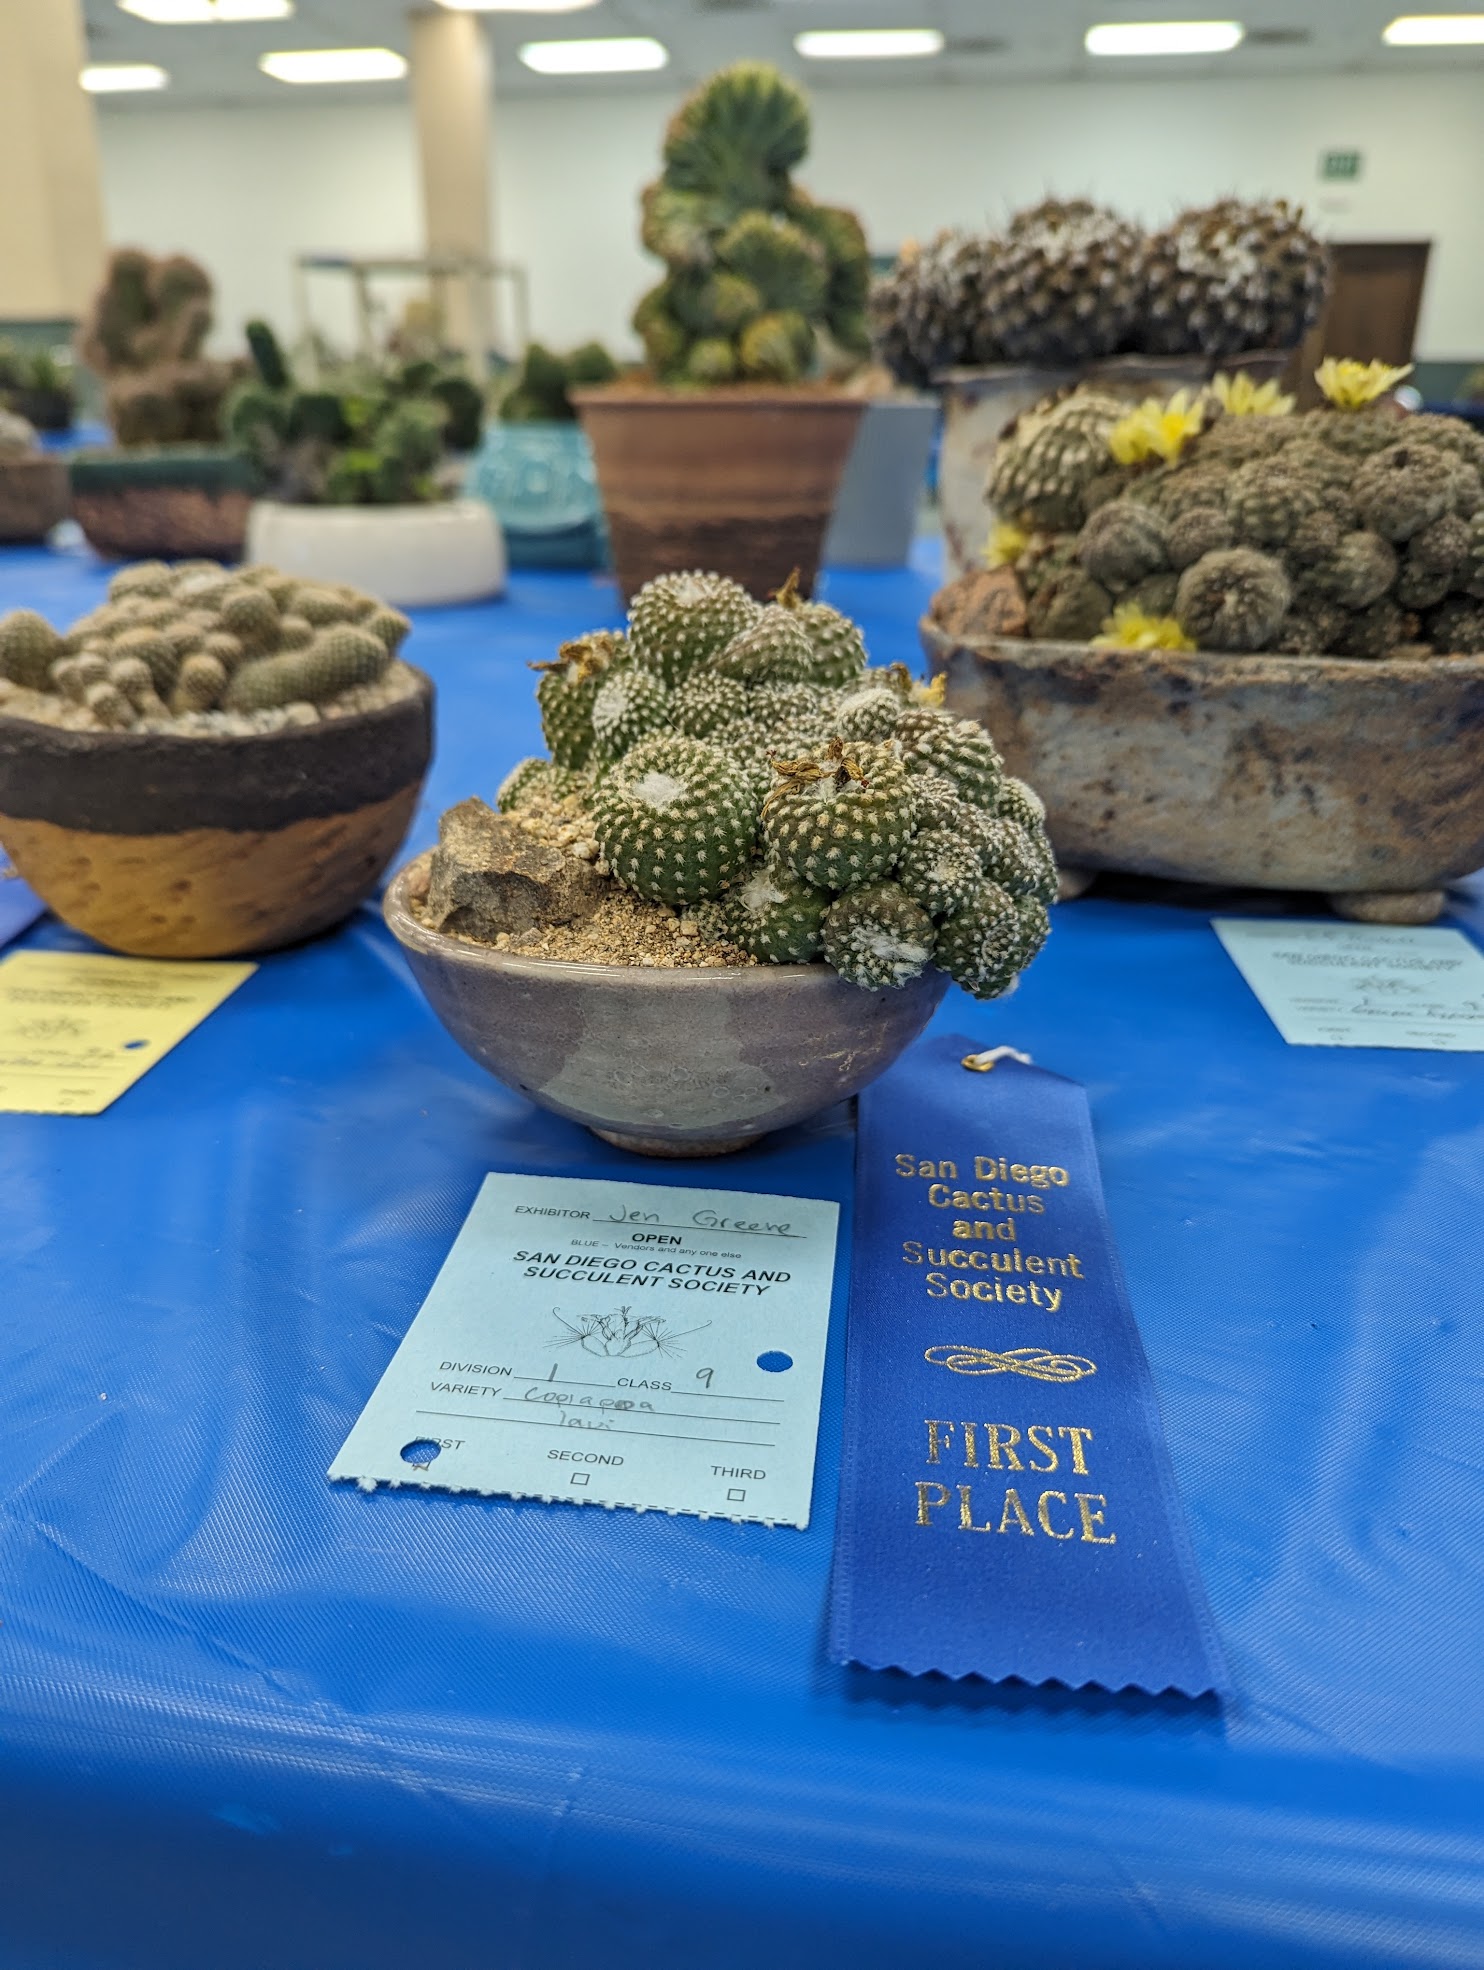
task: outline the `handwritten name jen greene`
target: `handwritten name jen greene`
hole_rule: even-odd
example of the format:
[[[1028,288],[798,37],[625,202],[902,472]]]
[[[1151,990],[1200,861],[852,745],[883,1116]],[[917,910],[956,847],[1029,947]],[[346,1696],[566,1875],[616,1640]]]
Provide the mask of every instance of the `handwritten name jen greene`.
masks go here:
[[[903,1151],[893,1158],[897,1177],[927,1183],[926,1201],[932,1209],[959,1213],[943,1227],[954,1242],[935,1244],[912,1238],[902,1241],[902,1264],[927,1268],[922,1278],[928,1298],[1033,1304],[1055,1314],[1061,1308],[1067,1287],[1043,1283],[1055,1278],[1082,1280],[1085,1276],[1078,1253],[1022,1253],[1019,1221],[1046,1215],[1045,1193],[1068,1188],[1070,1176],[1063,1166],[1017,1162],[993,1154],[973,1156],[973,1187],[960,1187],[959,1163],[949,1158],[927,1159]],[[954,1273],[1022,1275],[1021,1279],[952,1277]]]
[[[729,1264],[625,1253],[610,1254],[594,1249],[600,1241],[573,1239],[571,1244],[587,1248],[575,1251],[518,1249],[513,1256],[526,1278],[593,1284],[620,1283],[626,1291],[633,1287],[749,1297],[765,1295],[773,1286],[791,1282],[790,1270],[754,1266],[744,1270]],[[655,1212],[619,1209],[597,1217],[587,1210],[517,1205],[516,1214],[585,1220],[595,1228],[623,1228],[630,1233],[629,1244],[646,1248],[681,1248],[687,1231],[793,1240],[799,1237],[789,1220],[727,1216],[709,1208],[692,1213],[688,1226],[667,1225]]]

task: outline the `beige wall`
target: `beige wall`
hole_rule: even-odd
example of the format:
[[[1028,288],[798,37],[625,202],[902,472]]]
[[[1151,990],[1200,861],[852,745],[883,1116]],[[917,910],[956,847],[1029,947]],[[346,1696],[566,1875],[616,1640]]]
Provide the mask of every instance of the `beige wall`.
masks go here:
[[[0,239],[0,318],[17,320],[69,318],[79,315],[99,282],[105,240],[93,103],[77,84],[84,46],[77,0],[0,0]]]

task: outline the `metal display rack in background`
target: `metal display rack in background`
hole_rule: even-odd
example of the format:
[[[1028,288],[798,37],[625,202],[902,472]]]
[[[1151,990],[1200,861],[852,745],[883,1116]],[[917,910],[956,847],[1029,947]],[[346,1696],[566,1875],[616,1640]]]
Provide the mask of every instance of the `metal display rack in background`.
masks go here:
[[[452,336],[469,358],[472,375],[483,375],[491,355],[517,361],[529,340],[529,291],[525,267],[479,255],[448,253],[425,255],[361,255],[307,252],[294,257],[295,302],[300,339],[310,371],[317,366],[310,294],[310,274],[338,273],[350,277],[355,295],[359,355],[370,361],[378,354],[377,313],[371,282],[382,277],[423,280],[430,285],[442,320],[461,319],[463,333]],[[511,335],[508,339],[497,330],[497,292],[502,286],[508,290]],[[449,287],[461,292],[462,307],[448,307]]]

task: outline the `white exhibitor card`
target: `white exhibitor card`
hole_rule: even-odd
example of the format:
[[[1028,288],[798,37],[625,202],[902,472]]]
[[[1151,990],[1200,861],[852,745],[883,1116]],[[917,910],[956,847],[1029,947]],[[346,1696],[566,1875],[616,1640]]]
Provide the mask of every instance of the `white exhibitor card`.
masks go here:
[[[1448,1051],[1484,1051],[1484,957],[1460,930],[1444,927],[1385,927],[1360,924],[1213,918],[1212,922],[1221,942],[1285,1040],[1292,1045],[1391,1048]]]
[[[535,1497],[806,1526],[808,1522],[838,1218],[834,1201],[588,1179],[490,1174],[425,1301],[328,1473],[331,1479]]]

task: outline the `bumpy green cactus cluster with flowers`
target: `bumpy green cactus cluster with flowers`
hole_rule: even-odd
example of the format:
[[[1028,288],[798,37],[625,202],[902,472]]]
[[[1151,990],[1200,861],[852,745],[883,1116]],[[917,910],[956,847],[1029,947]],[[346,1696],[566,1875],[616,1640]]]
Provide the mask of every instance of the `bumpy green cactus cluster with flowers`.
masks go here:
[[[744,60],[710,77],[678,110],[665,134],[663,175],[643,192],[642,243],[666,265],[665,278],[640,300],[633,319],[653,371],[662,381],[707,386],[747,380],[788,383],[866,356],[871,346],[865,313],[870,283],[870,255],[857,217],[845,209],[816,204],[790,178],[807,151],[810,133],[808,103],[798,87],[768,64]]]
[[[500,809],[516,815],[539,794],[580,803],[605,872],[644,899],[688,911],[697,935],[774,964],[822,959],[862,988],[901,986],[934,962],[978,998],[1004,994],[1044,941],[1057,878],[1039,799],[1007,774],[989,736],[975,722],[953,718],[901,665],[871,669],[858,627],[826,604],[802,601],[791,581],[770,604],[760,604],[723,576],[696,572],[658,577],[635,596],[625,632],[600,631],[566,645],[541,671],[537,692],[550,759],[521,761],[500,788]]]
[[[0,618],[0,681],[22,691],[55,694],[83,709],[97,726],[125,729],[207,712],[242,713],[328,705],[355,687],[373,684],[386,675],[410,627],[407,617],[350,587],[310,582],[262,565],[230,569],[209,561],[131,564],[112,577],[107,601],[61,633],[35,612],[21,609]]]
[[[1026,599],[1029,634],[1039,638],[1238,653],[1329,654],[1359,659],[1484,653],[1484,437],[1463,421],[1438,414],[1406,415],[1385,396],[1406,371],[1330,360],[1318,374],[1329,402],[1303,415],[1273,386],[1222,377],[1210,398],[1132,407],[1094,393],[1075,393],[1026,414],[1001,442],[989,478],[997,516],[990,558],[1014,565]]]

